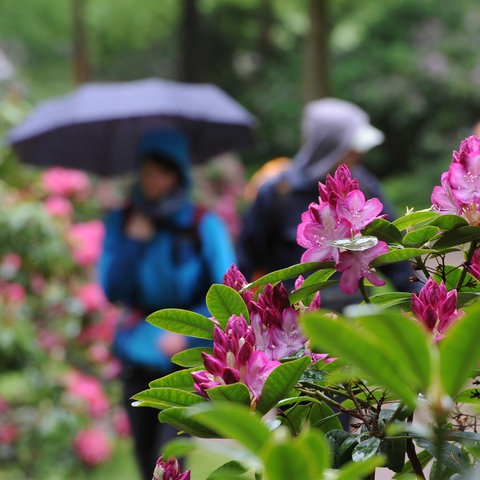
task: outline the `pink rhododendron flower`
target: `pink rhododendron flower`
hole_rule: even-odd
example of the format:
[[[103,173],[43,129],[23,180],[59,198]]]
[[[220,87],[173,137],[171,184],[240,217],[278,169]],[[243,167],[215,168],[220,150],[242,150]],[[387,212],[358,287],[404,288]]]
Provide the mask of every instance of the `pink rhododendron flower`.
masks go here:
[[[350,223],[352,231],[355,233],[359,232],[381,213],[383,206],[378,198],[373,198],[366,201],[363,193],[359,190],[355,190],[348,193],[345,198],[339,198],[336,207],[338,217],[346,219]]]
[[[44,200],[44,206],[48,213],[53,216],[62,218],[71,219],[73,215],[73,208],[71,202],[67,198],[60,196],[51,196]]]
[[[99,220],[95,220],[87,222],[75,224],[70,227],[69,236],[72,246],[72,254],[74,259],[79,265],[87,267],[90,266],[94,266],[97,262],[101,253],[103,237],[104,237],[104,224]]]
[[[11,252],[5,255],[2,259],[0,263],[0,274],[3,278],[10,279],[14,278],[19,271],[22,265],[22,260],[21,256],[16,253]]]
[[[73,196],[79,199],[83,199],[87,198],[91,191],[91,184],[89,178],[86,173],[78,170],[64,168],[62,167],[54,167],[45,171],[42,176],[42,185],[49,194],[67,197],[68,196]]]
[[[114,428],[117,434],[121,437],[128,437],[131,432],[128,416],[124,409],[122,409],[115,412],[112,419]]]
[[[76,436],[74,442],[75,451],[79,458],[85,463],[90,466],[97,466],[105,462],[110,458],[112,451],[111,441],[104,430],[98,427],[95,427],[79,431]]]
[[[260,388],[267,376],[280,362],[270,360],[262,351],[252,357],[256,347],[255,342],[255,335],[253,329],[242,316],[232,315],[227,324],[224,332],[216,324],[214,328],[214,338],[213,355],[202,352],[203,361],[206,370],[192,373],[196,390],[203,395],[208,396],[206,391],[210,388],[220,385],[226,385],[239,382],[245,384],[250,391],[253,404],[257,402]],[[255,372],[262,372],[261,378],[255,377]],[[252,386],[248,383],[252,381]]]
[[[232,264],[231,266],[225,274],[222,281],[224,285],[226,285],[232,288],[238,292],[248,284],[247,280],[244,276],[240,271],[236,265]],[[254,295],[253,291],[250,288],[241,293],[243,299],[248,309],[250,304],[253,299]]]
[[[3,281],[0,285],[4,299],[8,302],[19,304],[25,300],[26,296],[25,288],[21,284],[15,283],[3,283]]]
[[[461,141],[459,151],[453,153],[453,160],[449,168],[448,172],[444,172],[441,177],[441,186],[434,187],[431,197],[432,209],[441,214],[451,213],[463,216],[470,225],[480,225],[480,138],[473,135]]]
[[[171,458],[166,461],[164,459],[162,455],[157,461],[153,474],[152,480],[190,480],[190,469],[182,473],[180,467],[178,460],[175,458]]]
[[[255,340],[257,349],[263,351],[270,360],[279,360],[295,353],[304,346],[306,339],[300,332],[298,326],[298,312],[290,305],[287,292],[282,283],[278,286],[274,286],[267,284],[264,289],[263,293],[259,295],[258,301],[251,303],[250,321],[255,333]]]
[[[301,221],[297,230],[297,243],[301,246],[307,249],[301,257],[301,262],[320,261],[327,261],[333,259],[337,264],[339,260],[339,249],[331,245],[332,241],[350,237],[351,236],[350,225],[345,219],[339,220],[333,206],[324,202],[319,205],[312,203],[307,211],[302,214]]]
[[[84,309],[88,313],[90,313],[102,310],[106,306],[108,302],[101,287],[96,283],[91,282],[80,287],[75,295],[76,297],[81,303]]]
[[[301,222],[297,229],[297,243],[307,249],[302,256],[301,262],[316,261],[326,261],[333,260],[337,266],[340,261],[340,249],[335,243],[340,240],[351,239],[376,218],[382,211],[384,205],[376,198],[366,200],[364,195],[358,188],[358,180],[352,179],[349,169],[344,165],[340,165],[337,169],[334,176],[327,175],[325,184],[319,182],[319,204],[312,203],[306,212],[302,214]]]
[[[8,423],[0,426],[0,445],[5,444],[11,444],[19,437],[20,433],[19,429],[12,423]]]
[[[74,401],[80,400],[86,407],[91,415],[98,418],[106,413],[110,407],[108,398],[105,394],[101,382],[95,377],[86,375],[78,371],[71,371],[66,377],[67,395]]]
[[[420,321],[429,331],[433,332],[434,339],[438,340],[444,336],[445,332],[450,325],[464,313],[463,310],[457,310],[457,290],[453,290],[447,291],[443,281],[439,284],[430,277],[423,287],[419,294],[413,293],[411,303],[411,310],[416,319]]]
[[[480,281],[480,249],[476,249],[472,258],[470,266],[468,268],[468,272],[472,275],[479,281]]]
[[[340,287],[343,292],[349,295],[354,294],[358,288],[360,278],[365,278],[370,281],[373,285],[380,286],[386,283],[376,275],[375,270],[369,267],[370,262],[380,255],[388,252],[388,246],[384,241],[379,241],[376,246],[363,251],[347,251],[342,253],[340,261],[336,269],[342,273],[340,280]]]

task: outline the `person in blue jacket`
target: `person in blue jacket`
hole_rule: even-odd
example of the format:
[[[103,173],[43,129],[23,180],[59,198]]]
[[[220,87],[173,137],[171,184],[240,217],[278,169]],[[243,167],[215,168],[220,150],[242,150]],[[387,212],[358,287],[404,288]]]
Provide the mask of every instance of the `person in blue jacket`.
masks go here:
[[[222,283],[223,276],[236,259],[233,245],[226,226],[217,215],[194,204],[189,195],[191,184],[190,156],[186,137],[180,131],[167,129],[148,133],[140,143],[138,152],[139,168],[139,181],[133,188],[129,199],[123,208],[109,212],[105,219],[106,233],[98,270],[100,283],[108,299],[121,306],[121,317],[114,341],[113,350],[123,364],[122,380],[124,388],[124,398],[131,425],[135,454],[144,480],[150,480],[162,445],[177,434],[174,428],[157,420],[158,411],[152,408],[136,408],[131,406],[131,396],[148,388],[148,382],[176,370],[169,358],[183,349],[201,345],[199,341],[164,331],[148,323],[145,318],[154,311],[166,308],[181,308],[210,316],[204,300],[211,283]]]

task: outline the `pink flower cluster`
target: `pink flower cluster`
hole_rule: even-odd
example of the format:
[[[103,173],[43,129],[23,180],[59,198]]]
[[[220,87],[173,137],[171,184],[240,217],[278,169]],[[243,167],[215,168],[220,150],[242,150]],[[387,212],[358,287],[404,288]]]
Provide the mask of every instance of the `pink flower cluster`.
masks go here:
[[[190,480],[190,469],[182,473],[180,467],[178,460],[175,458],[171,458],[165,461],[162,455],[157,461],[153,474],[152,480]]]
[[[441,177],[441,186],[434,187],[431,197],[432,207],[434,211],[443,214],[452,214],[459,215],[465,218],[470,225],[480,225],[480,138],[473,135],[461,141],[459,151],[453,151],[453,160],[449,167],[448,171],[443,173]]]
[[[447,291],[443,281],[439,284],[430,277],[423,287],[419,294],[413,293],[411,301],[411,310],[416,319],[420,321],[433,335],[434,340],[437,341],[444,337],[445,332],[454,321],[463,315],[463,310],[457,310],[457,290]]]
[[[112,453],[112,443],[105,430],[97,426],[79,431],[76,436],[74,442],[75,451],[79,458],[86,464],[93,467],[101,464],[107,461],[110,457]]]
[[[86,173],[79,170],[69,169],[62,167],[53,167],[43,172],[42,179],[43,188],[52,196],[67,197],[73,197],[80,200],[88,197],[91,192],[91,184],[88,176]]]
[[[298,328],[298,310],[290,305],[287,292],[283,284],[277,286],[267,285],[255,301],[252,289],[241,290],[247,283],[246,278],[233,264],[224,277],[224,284],[240,292],[249,311],[250,325],[243,316],[232,315],[228,321],[224,332],[218,325],[214,325],[214,338],[213,355],[202,353],[205,370],[192,373],[197,391],[206,396],[207,390],[216,386],[243,382],[250,390],[252,407],[258,402],[265,382],[270,373],[280,364],[280,360],[296,353],[306,346],[307,341]],[[319,307],[320,298],[317,294],[308,308],[313,309]],[[315,360],[326,359],[327,355],[321,355]]]
[[[380,214],[383,208],[382,203],[376,198],[366,200],[364,195],[359,189],[358,181],[352,178],[349,169],[344,165],[340,165],[333,176],[327,175],[325,184],[319,182],[319,203],[311,203],[307,211],[302,214],[302,220],[297,230],[297,243],[307,249],[302,256],[301,262],[317,261],[321,262],[333,260],[338,271],[343,273],[340,279],[340,288],[347,294],[351,295],[358,289],[359,279],[366,278],[373,284],[379,286],[385,284],[368,265],[378,256],[388,251],[388,245],[384,242],[370,236],[365,246],[361,242],[360,232]]]
[[[74,260],[81,266],[88,267],[94,266],[97,262],[101,253],[103,237],[104,237],[104,225],[99,219],[75,224],[70,227],[69,236]]]

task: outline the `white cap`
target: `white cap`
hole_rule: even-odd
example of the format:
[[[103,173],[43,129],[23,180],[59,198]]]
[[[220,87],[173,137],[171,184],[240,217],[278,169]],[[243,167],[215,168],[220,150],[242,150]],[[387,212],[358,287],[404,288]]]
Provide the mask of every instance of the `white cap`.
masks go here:
[[[354,133],[352,139],[351,146],[352,150],[360,153],[364,153],[377,146],[384,142],[384,135],[381,131],[369,124],[366,123],[359,126]]]

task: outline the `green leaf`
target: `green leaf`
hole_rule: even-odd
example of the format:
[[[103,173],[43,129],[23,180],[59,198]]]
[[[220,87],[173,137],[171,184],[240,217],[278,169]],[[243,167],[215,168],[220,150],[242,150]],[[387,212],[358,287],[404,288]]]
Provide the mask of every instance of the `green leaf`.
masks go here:
[[[249,313],[245,304],[240,294],[235,290],[229,286],[218,284],[214,284],[209,289],[206,296],[206,301],[207,307],[212,315],[219,323],[223,330],[232,315],[242,315],[249,322]]]
[[[307,464],[309,471],[309,476],[306,478],[321,478],[322,475],[325,469],[330,467],[331,461],[331,457],[329,445],[324,436],[319,432],[315,430],[307,430],[302,430],[301,434],[291,443],[295,443],[295,447],[302,451],[305,455],[307,459]]]
[[[269,273],[246,286],[243,290],[250,288],[260,287],[269,283],[274,285],[284,280],[296,277],[314,271],[322,269],[328,269],[334,267],[333,262],[305,262]]]
[[[374,259],[369,265],[373,267],[378,267],[389,264],[394,263],[405,260],[407,260],[430,253],[435,253],[435,250],[428,249],[408,248],[401,248],[397,249],[393,249],[387,253],[381,255]]]
[[[196,347],[179,352],[171,358],[172,363],[176,364],[183,367],[203,367],[202,351],[209,354],[213,354],[213,348],[209,347]]]
[[[418,338],[419,332],[414,327],[408,328],[417,338],[412,339],[416,346],[408,348],[405,344],[405,337],[403,333],[398,341],[394,339],[393,344],[387,343],[375,333],[374,329],[379,322],[363,322],[360,330],[355,322],[347,321],[341,317],[335,319],[313,312],[308,312],[300,316],[300,324],[310,339],[313,346],[334,356],[339,357],[344,361],[353,365],[358,369],[375,384],[389,390],[400,399],[412,407],[416,404],[418,386],[411,382],[418,375],[411,371],[410,362],[405,366],[400,365],[399,358],[404,358],[408,349],[417,352],[416,357],[423,358],[423,347],[420,342],[426,342],[425,336]],[[391,331],[401,329],[400,319],[396,316]],[[401,319],[406,322],[406,318]]]
[[[265,413],[274,407],[281,399],[285,398],[298,381],[304,371],[312,360],[308,357],[302,357],[296,360],[288,361],[276,367],[269,375],[263,387],[259,402],[256,407],[259,412]]]
[[[399,229],[395,225],[388,221],[384,219],[376,219],[362,230],[362,235],[372,235],[385,242],[391,244],[398,244],[402,243],[402,235]]]
[[[480,240],[480,226],[463,226],[447,232],[441,235],[439,239],[434,245],[434,249],[440,250],[451,247],[471,242]]]
[[[163,329],[171,332],[199,338],[209,339],[213,339],[213,331],[214,323],[209,318],[194,312],[186,310],[173,308],[171,309],[164,309],[153,313],[146,318],[148,322]]]
[[[214,438],[217,436],[216,432],[210,429],[201,423],[190,417],[190,408],[184,407],[177,407],[173,408],[169,408],[164,410],[159,413],[158,417],[161,422],[170,424],[180,431],[182,431],[199,438]]]
[[[339,280],[332,280],[328,281],[310,284],[303,286],[297,290],[296,290],[289,295],[289,300],[292,305],[304,299],[310,295],[314,294],[323,289],[333,285],[338,284]]]
[[[190,372],[194,369],[189,370],[180,370],[154,380],[149,383],[149,387],[152,388],[168,387],[188,391],[194,391],[194,382]]]
[[[234,461],[229,461],[219,467],[213,472],[208,476],[207,480],[227,480],[231,479],[234,480],[239,478],[239,476],[247,472],[247,469],[238,462]]]
[[[448,329],[446,337],[442,339],[439,344],[440,354],[440,375],[445,392],[452,397],[456,395],[464,385],[474,370],[480,357],[480,343],[478,340],[480,337],[480,304],[478,302],[465,308],[466,313],[463,317],[459,319]]]
[[[158,405],[156,408],[164,409],[168,407],[177,406],[181,407],[194,405],[200,403],[206,403],[205,399],[197,394],[174,388],[164,387],[159,388],[151,388],[138,393],[133,396],[132,399],[140,403],[148,402],[150,406]]]
[[[331,407],[324,403],[316,403],[312,405],[311,410],[309,417],[309,420],[312,426],[313,427],[319,429],[325,433],[331,430],[337,429],[341,429],[342,427],[341,423],[338,418],[338,414],[333,411]]]
[[[381,442],[379,438],[375,437],[371,437],[366,440],[360,443],[353,449],[352,456],[353,461],[357,462],[365,460],[373,456],[378,452]]]
[[[437,227],[441,230],[445,232],[445,231],[452,230],[456,228],[468,225],[468,222],[462,217],[457,215],[447,214],[442,214],[432,220],[429,224],[430,225]]]
[[[456,395],[454,400],[457,403],[480,404],[480,389],[478,388],[469,388],[462,391]]]
[[[380,294],[370,296],[371,303],[384,308],[389,308],[395,306],[402,305],[410,305],[411,299],[411,294],[406,292],[388,292]]]
[[[227,438],[235,440],[252,452],[257,455],[262,449],[271,436],[271,432],[263,422],[261,416],[243,405],[224,402],[215,402],[214,404],[209,403],[190,409],[189,414],[191,418],[212,430],[223,438]]]
[[[351,459],[351,451],[353,448],[353,444],[350,445],[352,448],[342,448],[345,442],[352,439],[356,442],[356,437],[354,434],[353,436],[341,428],[333,429],[325,433],[325,437],[329,444],[331,452],[331,459],[332,468],[337,469],[345,463]]]
[[[444,466],[454,472],[460,472],[465,471],[471,466],[467,455],[461,448],[453,444],[446,442],[442,442],[442,446],[440,458],[437,457],[438,453],[438,445],[434,442],[420,438],[415,441],[418,445],[418,446],[426,450],[440,462]]]
[[[414,474],[414,470],[409,460],[405,465],[402,472],[396,474],[391,478],[398,480],[417,480],[417,476]],[[428,451],[423,450],[418,453],[417,457],[419,462],[423,470],[431,460],[432,456]]]
[[[457,289],[458,290],[457,286],[463,273],[463,268],[458,268],[458,266],[450,265],[445,265],[443,268],[443,272],[439,271],[434,274],[433,277],[438,283],[443,279],[447,290]],[[477,279],[467,272],[465,275],[460,288],[463,292],[467,292],[474,293],[480,291],[480,283]]]
[[[322,478],[318,476],[314,477],[310,476],[310,472],[307,453],[294,444],[273,444],[263,455],[265,468],[264,473],[265,480],[286,480],[299,479]]]
[[[228,401],[242,404],[248,406],[250,405],[250,393],[248,388],[244,384],[240,383],[236,383],[229,385],[223,385],[215,387],[208,389],[207,393],[209,397],[212,401]]]
[[[394,221],[393,224],[400,231],[405,229],[426,223],[434,219],[440,215],[430,210],[421,210],[423,211],[414,212],[399,218]]]
[[[439,227],[430,226],[426,226],[412,231],[407,233],[403,239],[403,244],[408,247],[420,247],[426,243],[430,242],[437,235],[439,231]]]
[[[363,480],[373,473],[377,467],[381,467],[384,463],[383,457],[379,456],[374,456],[360,462],[351,462],[342,467],[339,472],[337,472],[336,480]]]

